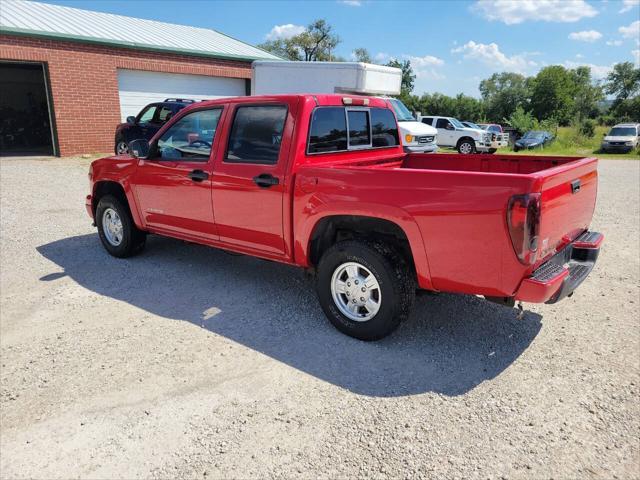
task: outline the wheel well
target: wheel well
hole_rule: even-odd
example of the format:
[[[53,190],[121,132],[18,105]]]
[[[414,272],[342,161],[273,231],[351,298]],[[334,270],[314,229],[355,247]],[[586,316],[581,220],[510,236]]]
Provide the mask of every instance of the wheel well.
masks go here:
[[[341,215],[322,218],[315,227],[310,240],[309,257],[311,265],[316,266],[323,253],[334,244],[343,240],[360,238],[369,240],[374,239],[382,241],[395,247],[403,256],[412,269],[414,269],[414,262],[409,242],[405,232],[396,224],[388,220],[373,217]]]
[[[94,192],[92,198],[92,205],[94,216],[96,211],[97,206],[101,198],[106,195],[112,195],[122,202],[130,210],[127,198],[123,187],[118,182],[110,181],[100,181],[94,187]]]
[[[473,146],[474,144],[475,146],[475,142],[473,138],[472,137],[464,136],[466,137],[461,137],[458,141],[456,145],[456,147],[460,147],[458,146],[465,140],[469,140]]]

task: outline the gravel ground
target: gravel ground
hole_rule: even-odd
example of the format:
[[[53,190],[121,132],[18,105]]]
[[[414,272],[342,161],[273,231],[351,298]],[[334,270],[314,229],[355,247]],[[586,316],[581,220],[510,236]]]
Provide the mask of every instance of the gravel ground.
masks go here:
[[[1,408],[0,475],[4,478],[230,478],[434,477],[439,478],[640,478],[640,321],[638,312],[640,272],[640,161],[601,161],[599,201],[593,227],[607,236],[596,270],[573,296],[556,305],[528,305],[524,319],[516,319],[516,311],[472,297],[444,294],[419,296],[413,316],[393,335],[377,343],[363,343],[337,333],[324,318],[309,280],[295,268],[152,236],[142,256],[120,261],[106,255],[84,211],[88,160],[4,160],[0,161],[1,213]]]

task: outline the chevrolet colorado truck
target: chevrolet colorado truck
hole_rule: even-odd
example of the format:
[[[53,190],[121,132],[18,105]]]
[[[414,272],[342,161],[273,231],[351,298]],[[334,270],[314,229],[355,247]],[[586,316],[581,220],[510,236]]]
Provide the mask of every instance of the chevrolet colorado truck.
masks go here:
[[[327,317],[340,331],[363,340],[377,340],[389,334],[408,316],[417,289],[479,295],[512,307],[515,301],[554,303],[572,294],[593,268],[604,236],[588,230],[596,202],[597,166],[596,158],[405,153],[392,107],[386,99],[330,94],[326,95],[283,95],[229,98],[200,102],[182,109],[150,140],[131,141],[131,153],[94,160],[89,170],[90,192],[86,199],[86,210],[93,219],[104,247],[114,257],[127,257],[142,251],[147,234],[158,234],[302,267],[315,275],[318,300]]]

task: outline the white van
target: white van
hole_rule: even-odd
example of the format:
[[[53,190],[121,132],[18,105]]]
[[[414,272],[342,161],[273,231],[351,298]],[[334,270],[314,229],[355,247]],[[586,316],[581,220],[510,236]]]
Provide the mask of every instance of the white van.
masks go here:
[[[404,104],[398,99],[388,97],[400,93],[402,73],[400,69],[391,67],[357,62],[308,62],[286,61],[253,61],[252,68],[251,94],[256,95],[308,93],[323,93],[327,94],[340,93],[376,96],[387,99],[392,106],[396,115],[404,149],[411,152],[437,152],[437,130],[431,126],[418,122]]]

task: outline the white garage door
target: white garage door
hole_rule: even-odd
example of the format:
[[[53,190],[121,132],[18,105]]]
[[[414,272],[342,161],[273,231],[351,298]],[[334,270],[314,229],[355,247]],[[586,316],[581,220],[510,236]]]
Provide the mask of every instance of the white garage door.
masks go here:
[[[136,116],[145,105],[154,102],[162,101],[168,98],[185,98],[197,100],[210,99],[232,96],[244,96],[246,92],[244,79],[163,73],[134,70],[118,69],[118,82],[120,105],[122,121],[124,122],[127,116]]]

